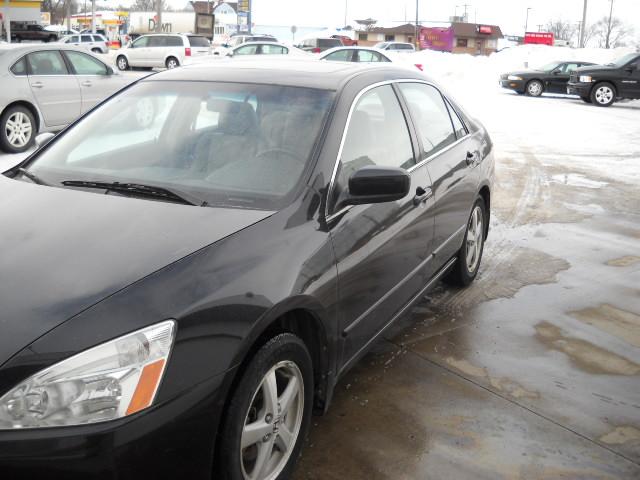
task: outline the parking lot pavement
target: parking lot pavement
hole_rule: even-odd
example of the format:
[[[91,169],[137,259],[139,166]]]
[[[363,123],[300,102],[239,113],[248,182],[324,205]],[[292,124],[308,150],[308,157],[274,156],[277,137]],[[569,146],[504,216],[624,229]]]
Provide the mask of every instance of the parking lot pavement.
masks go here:
[[[396,325],[338,385],[335,400],[326,417],[315,418],[295,479],[537,479],[541,478],[640,479],[640,173],[640,102],[619,103],[605,110],[568,98],[527,98],[497,91],[463,101],[487,126],[496,144],[497,183],[492,206],[492,226],[478,280],[466,291],[440,286],[400,325]]]

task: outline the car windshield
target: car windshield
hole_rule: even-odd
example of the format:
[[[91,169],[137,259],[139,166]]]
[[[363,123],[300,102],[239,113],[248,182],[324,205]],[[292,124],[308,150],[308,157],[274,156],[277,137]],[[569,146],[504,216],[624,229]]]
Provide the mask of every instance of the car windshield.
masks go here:
[[[639,54],[637,53],[630,53],[618,58],[618,59],[613,62],[607,64],[607,66],[612,66],[620,68],[639,56]]]
[[[135,85],[95,110],[42,152],[27,168],[47,183],[57,186],[69,181],[115,182],[150,185],[187,193],[210,205],[273,210],[285,205],[301,180],[334,97],[334,92],[316,89],[271,85],[204,82],[147,81]]]
[[[542,66],[540,69],[542,71],[549,72],[553,70],[559,66],[561,62],[555,61]]]

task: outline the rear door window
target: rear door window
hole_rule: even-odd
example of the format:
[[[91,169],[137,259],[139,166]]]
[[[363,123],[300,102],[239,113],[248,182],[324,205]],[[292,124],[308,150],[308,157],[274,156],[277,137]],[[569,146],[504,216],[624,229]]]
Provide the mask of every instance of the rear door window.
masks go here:
[[[435,88],[429,85],[417,83],[400,83],[399,87],[407,102],[421,139],[424,152],[427,157],[433,155],[456,141],[457,139],[448,109],[440,92]]]
[[[151,36],[153,37],[149,37],[149,47],[163,47],[167,46],[167,37],[163,36]]]
[[[332,61],[341,61],[350,62],[352,59],[352,50],[340,50],[330,54],[325,57],[325,60]]]
[[[376,52],[365,50],[357,50],[357,62],[379,62],[384,61],[381,56],[381,55]]]
[[[84,43],[89,43],[93,42],[92,36],[90,35],[82,35],[81,38],[81,42]]]
[[[183,47],[184,43],[182,38],[177,36],[166,36],[168,37],[163,37],[164,39],[164,44],[161,46],[176,47]],[[192,43],[191,46],[197,46]],[[191,37],[194,38],[199,38],[197,37]]]
[[[247,45],[238,48],[234,51],[234,55],[257,55],[258,45]]]
[[[288,48],[277,45],[274,45],[264,44],[261,47],[261,53],[270,55],[272,54],[279,55],[283,55],[288,53]]]
[[[48,51],[32,52],[27,57],[29,64],[31,75],[67,75],[68,71],[66,66],[59,51]]]

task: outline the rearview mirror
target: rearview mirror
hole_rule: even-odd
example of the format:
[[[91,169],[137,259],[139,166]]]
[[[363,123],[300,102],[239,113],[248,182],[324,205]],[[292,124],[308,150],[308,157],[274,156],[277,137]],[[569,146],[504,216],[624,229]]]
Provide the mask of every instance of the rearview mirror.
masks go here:
[[[38,149],[44,146],[48,143],[53,139],[55,135],[50,132],[46,132],[36,136],[35,141],[36,148]]]
[[[406,196],[409,192],[411,180],[408,172],[403,169],[394,167],[366,166],[361,168],[352,174],[348,181],[349,193],[343,204],[350,205],[382,203],[398,200]]]

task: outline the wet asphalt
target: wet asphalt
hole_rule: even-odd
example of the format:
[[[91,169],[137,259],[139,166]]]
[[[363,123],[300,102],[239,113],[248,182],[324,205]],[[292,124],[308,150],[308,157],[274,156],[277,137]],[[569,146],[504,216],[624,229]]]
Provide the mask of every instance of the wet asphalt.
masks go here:
[[[387,332],[370,353],[340,381],[328,415],[315,418],[294,479],[640,479],[640,102],[619,103],[605,110],[568,97],[529,98],[493,89],[485,96],[468,95],[461,100],[486,124],[496,145],[497,178],[491,229],[478,279],[468,289],[454,289],[440,284],[407,318]]]

